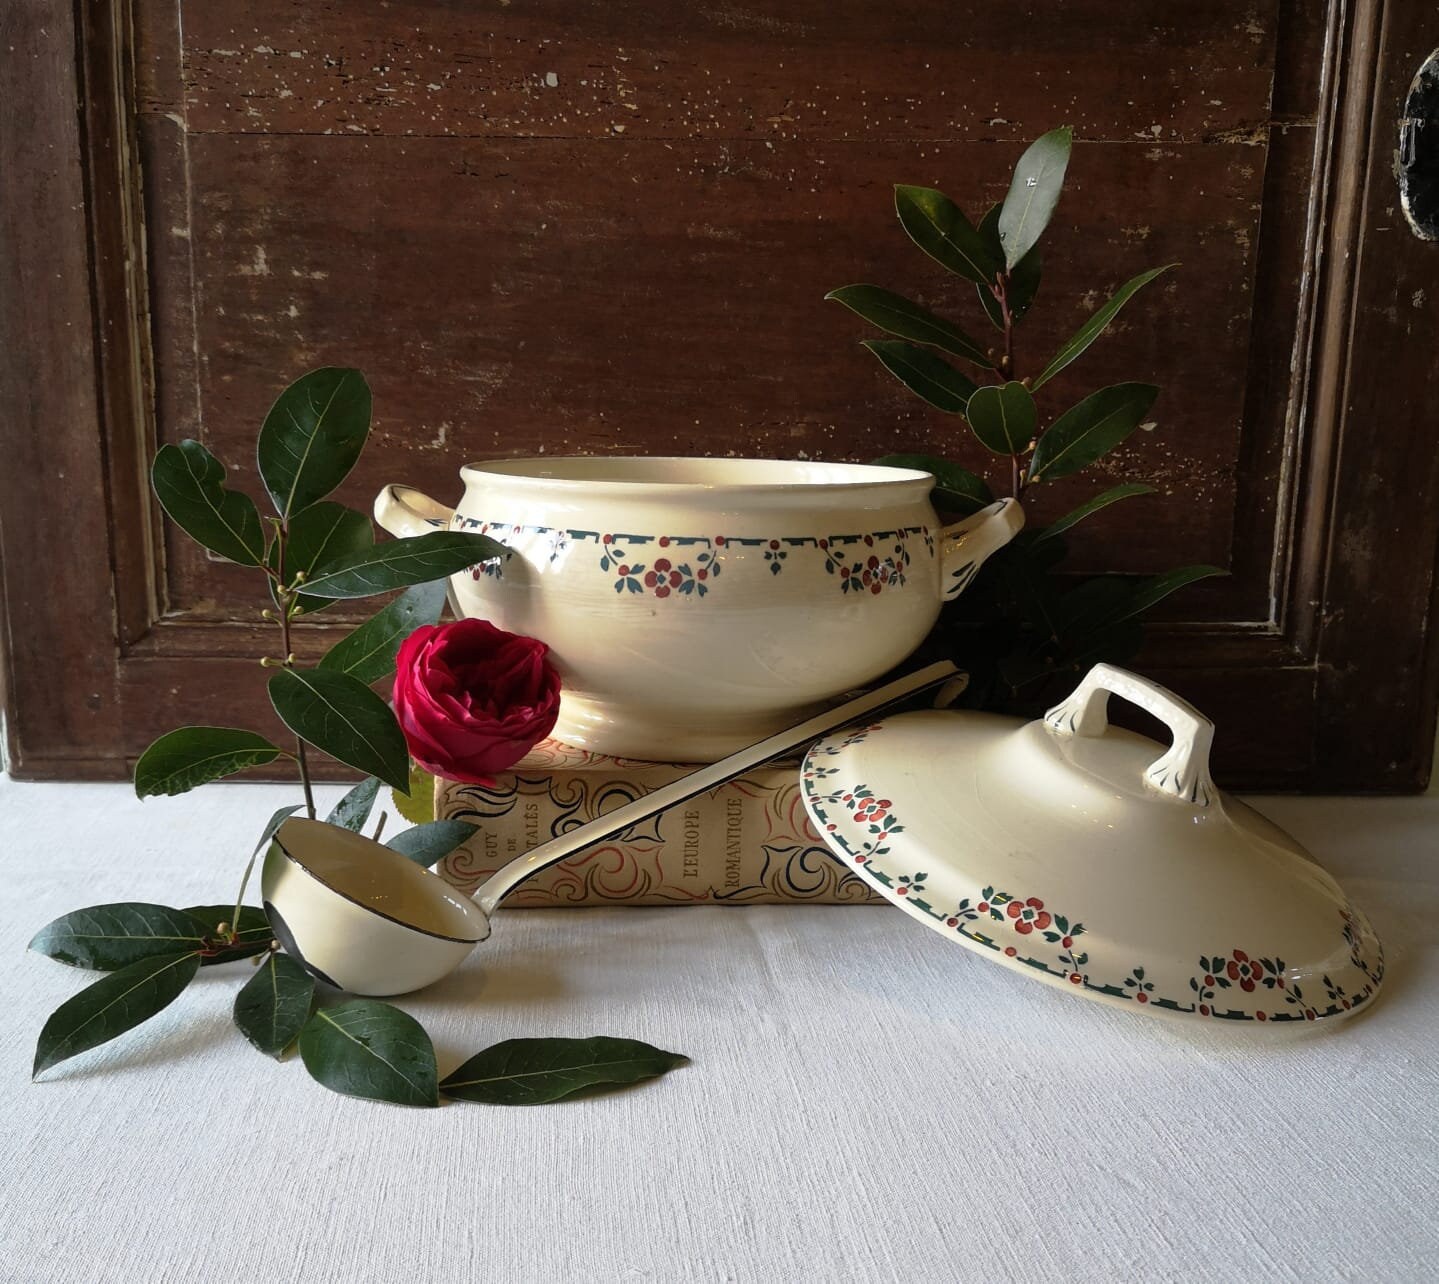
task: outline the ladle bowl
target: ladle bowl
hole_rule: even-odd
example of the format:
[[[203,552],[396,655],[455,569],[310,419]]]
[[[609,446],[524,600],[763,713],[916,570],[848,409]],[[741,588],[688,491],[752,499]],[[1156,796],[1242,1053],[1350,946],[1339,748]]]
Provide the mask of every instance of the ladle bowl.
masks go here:
[[[453,971],[490,932],[490,916],[508,893],[533,874],[666,809],[855,722],[874,717],[918,693],[952,679],[958,671],[951,662],[939,662],[852,699],[673,782],[546,843],[502,867],[469,898],[399,852],[349,830],[320,821],[293,817],[280,826],[265,857],[261,882],[264,907],[281,946],[320,981],[361,996],[397,995],[423,988]]]

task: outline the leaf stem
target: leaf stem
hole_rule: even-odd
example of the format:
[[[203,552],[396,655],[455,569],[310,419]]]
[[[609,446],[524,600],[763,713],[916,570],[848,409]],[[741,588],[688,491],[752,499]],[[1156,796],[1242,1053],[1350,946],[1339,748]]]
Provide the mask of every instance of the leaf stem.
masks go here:
[[[290,629],[292,616],[295,612],[298,594],[285,587],[285,558],[288,522],[277,523],[275,540],[277,544],[276,567],[277,596],[279,600],[278,622],[281,634],[282,667],[294,668],[294,660]],[[305,740],[296,735],[296,760],[303,790],[307,815],[312,820],[317,817],[307,757]]]
[[[1017,376],[1015,366],[1014,339],[1015,319],[1008,300],[1009,272],[1002,271],[997,274],[993,290],[994,295],[999,305],[1003,322],[1004,348],[1001,360],[1001,374],[1007,380],[1015,380]],[[1026,485],[1025,473],[1019,452],[1012,452],[1011,457],[1011,492],[1016,499],[1022,495]]]
[[[232,929],[236,938],[238,937],[238,926],[245,892],[258,855],[258,847],[251,855],[244,870],[237,894],[234,910],[230,921]]]

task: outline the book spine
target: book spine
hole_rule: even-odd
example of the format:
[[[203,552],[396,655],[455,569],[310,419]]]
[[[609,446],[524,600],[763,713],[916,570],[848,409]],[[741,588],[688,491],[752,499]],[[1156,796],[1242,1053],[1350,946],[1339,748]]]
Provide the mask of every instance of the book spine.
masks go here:
[[[797,770],[766,767],[670,809],[533,876],[506,899],[506,906],[550,907],[607,904],[655,905],[808,903],[817,904],[884,903],[831,855],[804,811]],[[554,772],[514,769],[487,786],[441,782],[436,791],[436,818],[465,820],[478,826],[477,833],[443,860],[437,871],[459,889],[469,892],[511,859],[649,792],[686,771],[681,767],[665,778],[584,769]]]

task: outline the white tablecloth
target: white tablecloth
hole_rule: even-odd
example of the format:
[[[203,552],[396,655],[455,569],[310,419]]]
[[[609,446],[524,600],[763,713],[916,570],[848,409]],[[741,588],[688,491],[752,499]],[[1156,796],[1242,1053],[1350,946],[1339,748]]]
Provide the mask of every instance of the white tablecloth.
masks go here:
[[[503,911],[491,940],[449,981],[399,1002],[432,1032],[443,1074],[477,1049],[510,1036],[607,1034],[642,1038],[693,1057],[691,1066],[614,1096],[532,1109],[453,1103],[425,1112],[341,1098],[253,1050],[230,1025],[229,1007],[246,965],[211,969],[147,1027],[28,1082],[35,1037],[48,1011],[79,988],[84,975],[24,950],[36,928],[78,905],[128,899],[211,904],[231,896],[252,835],[293,788],[227,785],[139,805],[126,786],[22,785],[0,779],[6,869],[0,955],[7,970],[0,1201],[0,1276],[23,1284],[194,1281],[844,1281],[1425,1281],[1439,1278],[1439,956],[1439,800],[1263,800],[1260,805],[1309,844],[1368,910],[1389,949],[1387,991],[1368,1016],[1291,1033],[1171,1024],[1089,1004],[997,968],[884,907]]]

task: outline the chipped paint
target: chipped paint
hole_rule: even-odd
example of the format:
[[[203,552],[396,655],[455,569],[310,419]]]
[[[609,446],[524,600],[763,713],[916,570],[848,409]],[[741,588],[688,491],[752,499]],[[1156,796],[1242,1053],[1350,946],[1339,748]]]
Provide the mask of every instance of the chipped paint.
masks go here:
[[[268,276],[270,272],[266,251],[263,246],[256,246],[252,260],[249,264],[239,264],[236,269],[240,275],[256,277]]]

